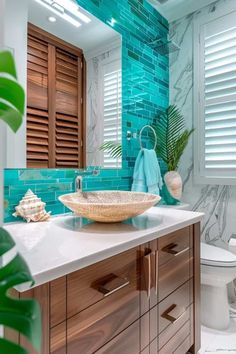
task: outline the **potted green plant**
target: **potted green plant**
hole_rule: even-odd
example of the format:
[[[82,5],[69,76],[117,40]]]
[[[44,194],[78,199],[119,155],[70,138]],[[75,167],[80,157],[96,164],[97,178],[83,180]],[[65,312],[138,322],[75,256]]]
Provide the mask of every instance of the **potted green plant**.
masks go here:
[[[34,300],[19,300],[10,296],[8,291],[12,288],[23,283],[28,282],[34,283],[27,265],[23,258],[18,253],[6,264],[0,264],[0,326],[8,327],[20,333],[28,339],[39,353],[41,349],[41,317],[39,304]],[[23,89],[17,81],[16,69],[13,56],[9,51],[0,51],[0,119],[6,123],[15,133],[21,125],[25,107],[25,94]],[[15,354],[27,354],[27,351],[22,347],[0,336],[0,353]],[[4,257],[4,254],[10,251],[15,247],[15,243],[7,231],[0,227],[0,257]],[[0,181],[0,189],[3,190],[3,177]],[[0,198],[0,208],[3,208],[3,198]],[[0,167],[1,178],[3,174],[3,166]],[[5,258],[0,258],[1,262]],[[2,220],[0,221],[1,226]]]
[[[177,170],[179,165],[180,159],[188,143],[190,137],[194,130],[193,128],[189,130],[185,128],[185,123],[184,118],[179,109],[174,105],[170,105],[165,111],[158,116],[157,123],[154,127],[157,137],[156,155],[165,162],[167,170],[164,176],[164,185],[162,191],[162,196],[166,203],[167,204],[176,204],[181,199],[182,193],[182,180]]]

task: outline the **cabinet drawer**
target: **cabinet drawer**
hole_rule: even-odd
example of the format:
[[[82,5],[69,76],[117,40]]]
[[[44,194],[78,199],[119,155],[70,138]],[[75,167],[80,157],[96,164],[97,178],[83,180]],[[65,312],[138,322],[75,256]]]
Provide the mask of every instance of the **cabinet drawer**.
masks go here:
[[[170,340],[165,346],[160,349],[158,353],[161,354],[185,354],[190,348],[192,344],[191,343],[191,335],[190,337],[191,323],[189,319],[181,328]]]
[[[193,300],[193,292],[192,279],[178,289],[159,304],[159,348],[162,348],[180,329],[186,322],[191,321],[192,317],[191,305]],[[189,332],[186,334],[190,334],[190,330]]]
[[[129,354],[138,354],[140,353],[139,342],[140,330],[139,321],[137,321],[131,325],[125,330],[108,343],[96,352],[96,354]]]
[[[92,305],[104,299],[104,294],[102,288],[114,278],[115,283],[117,279],[117,284],[112,284],[115,289],[125,284],[126,280],[130,283],[130,288],[134,289],[138,287],[138,265],[137,267],[138,248],[135,248],[128,251],[110,258],[106,260],[73,273],[67,276],[67,317],[69,318],[77,314]],[[115,292],[109,296],[110,297],[114,297]],[[112,289],[108,287],[108,291]]]
[[[191,338],[189,335],[182,343],[173,353],[174,354],[180,354],[187,353],[191,346],[192,345]]]
[[[127,286],[89,307],[67,320],[67,354],[91,354],[103,346],[120,333],[139,318],[139,292],[134,284],[132,283]]]
[[[180,230],[175,231],[175,232],[163,237],[162,237],[158,240],[159,258],[159,265],[160,267],[164,264],[170,261],[191,249],[192,247],[192,229],[191,227],[187,227]]]
[[[159,301],[161,301],[179,287],[187,281],[192,277],[193,257],[193,250],[189,249],[179,255],[175,257],[170,261],[165,263],[159,267],[159,280],[158,284],[159,292]]]

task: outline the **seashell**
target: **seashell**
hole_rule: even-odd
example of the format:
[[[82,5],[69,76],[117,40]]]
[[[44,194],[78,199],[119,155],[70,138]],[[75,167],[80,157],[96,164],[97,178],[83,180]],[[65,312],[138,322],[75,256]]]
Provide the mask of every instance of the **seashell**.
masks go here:
[[[172,197],[178,200],[180,200],[182,195],[182,179],[180,175],[177,171],[168,171],[164,176],[164,180],[167,188],[169,192]]]
[[[41,198],[39,198],[29,189],[26,193],[25,195],[19,203],[19,205],[15,207],[16,212],[12,215],[16,217],[19,216],[26,220],[27,222],[34,221],[32,222],[47,221],[50,217],[50,213],[52,212],[46,212],[45,207],[45,203],[41,201]]]

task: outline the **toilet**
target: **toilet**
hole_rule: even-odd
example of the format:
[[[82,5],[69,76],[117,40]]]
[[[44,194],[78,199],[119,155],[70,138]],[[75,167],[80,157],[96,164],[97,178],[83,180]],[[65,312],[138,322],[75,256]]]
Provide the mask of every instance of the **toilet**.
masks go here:
[[[223,330],[228,328],[230,321],[230,316],[228,299],[227,286],[230,283],[236,278],[236,255],[224,249],[207,244],[201,242],[201,318],[202,324],[208,327],[220,330]]]

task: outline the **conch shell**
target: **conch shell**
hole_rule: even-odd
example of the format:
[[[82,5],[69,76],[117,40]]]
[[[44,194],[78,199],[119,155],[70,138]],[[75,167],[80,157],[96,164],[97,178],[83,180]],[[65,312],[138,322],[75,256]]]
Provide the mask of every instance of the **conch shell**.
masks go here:
[[[45,207],[45,203],[41,201],[41,198],[39,198],[29,189],[26,193],[25,195],[20,202],[19,205],[15,207],[16,212],[12,215],[16,217],[18,217],[19,216],[26,220],[28,222],[34,221],[32,222],[47,221],[50,217],[50,213],[52,212],[46,212]]]
[[[174,171],[168,171],[164,176],[164,180],[167,188],[171,196],[177,200],[180,200],[182,195],[182,179],[178,172]]]

